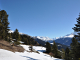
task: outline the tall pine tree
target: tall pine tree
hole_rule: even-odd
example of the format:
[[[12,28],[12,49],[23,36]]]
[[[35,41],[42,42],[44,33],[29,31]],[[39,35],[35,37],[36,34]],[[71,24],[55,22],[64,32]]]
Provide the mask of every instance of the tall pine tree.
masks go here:
[[[16,29],[13,34],[13,39],[16,39],[15,42],[16,45],[21,44],[18,42],[22,39],[21,38],[19,34],[18,29]]]
[[[70,60],[70,51],[68,47],[67,47],[65,51],[65,60]]]
[[[0,24],[2,24],[2,29],[0,31],[2,31],[2,38],[6,40],[8,39],[8,33],[9,29],[8,24],[9,26],[8,17],[8,16],[5,10],[1,10],[0,13]]]
[[[72,42],[70,46],[71,46],[71,53],[70,51],[71,56],[71,60],[76,60],[76,55],[78,43],[76,39],[73,37],[72,40]]]
[[[46,52],[49,53],[51,52],[51,46],[49,42],[46,42]]]
[[[57,46],[55,42],[53,42],[52,50],[52,54],[53,53],[55,57],[58,57],[58,50]]]
[[[78,34],[73,36],[75,37],[72,39],[71,48],[71,59],[74,60],[78,60],[80,57],[80,52],[79,54],[80,50],[80,42],[79,44],[80,40],[80,13],[79,16],[77,19],[77,25],[76,23],[74,28],[71,29],[75,30],[73,31],[77,33]]]

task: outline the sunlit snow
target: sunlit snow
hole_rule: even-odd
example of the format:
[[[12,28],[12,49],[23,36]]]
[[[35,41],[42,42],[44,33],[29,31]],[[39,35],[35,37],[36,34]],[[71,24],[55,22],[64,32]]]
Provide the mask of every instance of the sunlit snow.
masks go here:
[[[7,50],[1,49],[0,50],[0,60],[63,60],[61,59],[60,59],[52,57],[51,56],[44,53],[42,52],[46,50],[44,49],[46,48],[38,46],[34,46],[33,49],[36,49],[34,50],[39,51],[39,53],[31,52],[26,52],[30,50],[29,49],[28,47],[30,46],[26,45],[22,45],[20,46],[24,46],[22,47],[26,50],[23,52],[15,52],[15,53]]]

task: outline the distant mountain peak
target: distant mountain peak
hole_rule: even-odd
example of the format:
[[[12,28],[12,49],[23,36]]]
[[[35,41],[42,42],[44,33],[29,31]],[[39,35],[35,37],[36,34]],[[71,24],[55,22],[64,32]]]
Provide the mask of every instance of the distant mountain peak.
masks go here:
[[[48,37],[38,36],[34,36],[37,38],[42,40],[46,42],[49,41],[54,40]]]
[[[69,37],[70,38],[74,37],[75,34],[73,33],[69,34],[65,35],[67,36],[63,36],[64,38]]]

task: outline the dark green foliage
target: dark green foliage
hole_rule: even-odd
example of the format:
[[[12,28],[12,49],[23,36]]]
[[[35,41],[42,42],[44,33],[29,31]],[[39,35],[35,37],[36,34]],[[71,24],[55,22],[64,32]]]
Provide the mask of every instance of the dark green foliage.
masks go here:
[[[59,51],[58,50],[57,46],[55,42],[53,42],[52,51],[52,52],[56,58],[61,58],[61,55]]]
[[[77,24],[74,25],[77,27],[71,28],[76,32],[77,32],[78,35],[75,35],[73,39],[72,38],[71,48],[70,57],[71,59],[69,60],[79,60],[80,56],[80,43],[77,41],[80,41],[80,31],[79,33],[80,29],[80,14],[77,20]]]
[[[77,49],[76,51],[78,43],[76,39],[74,38],[72,38],[71,49],[71,58],[75,60],[76,60],[76,55]]]
[[[18,29],[16,29],[13,34],[13,39],[15,39],[15,44],[18,45],[21,43],[19,42],[21,39],[21,38],[19,34]]]
[[[8,24],[9,26],[8,17],[8,16],[5,10],[1,10],[0,13],[0,28],[1,26],[0,30],[0,34],[2,31],[2,35],[1,33],[0,36],[1,38],[6,40],[7,42],[8,38],[8,33],[9,29]]]
[[[18,29],[16,29],[13,34],[13,39],[18,39],[19,35]]]
[[[51,52],[51,46],[49,42],[46,42],[46,52],[49,53]]]
[[[57,53],[56,52],[54,52],[58,50],[57,46],[55,42],[53,42],[52,51],[53,53]]]
[[[25,43],[23,44],[30,45],[32,44],[33,45],[38,45],[36,41],[32,38],[30,36],[23,34],[25,35],[21,35],[21,41]]]
[[[70,60],[70,52],[69,48],[66,48],[65,53],[65,60]]]
[[[79,59],[80,57],[80,43],[78,43],[77,47],[76,54],[75,54],[77,59]]]

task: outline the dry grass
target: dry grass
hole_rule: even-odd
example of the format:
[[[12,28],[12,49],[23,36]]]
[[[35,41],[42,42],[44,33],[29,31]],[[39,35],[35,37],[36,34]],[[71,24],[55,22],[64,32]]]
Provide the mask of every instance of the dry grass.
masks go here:
[[[2,40],[0,40],[0,49],[3,49],[8,50],[14,52],[23,52],[24,50],[24,48],[20,46],[11,46],[9,42]]]

